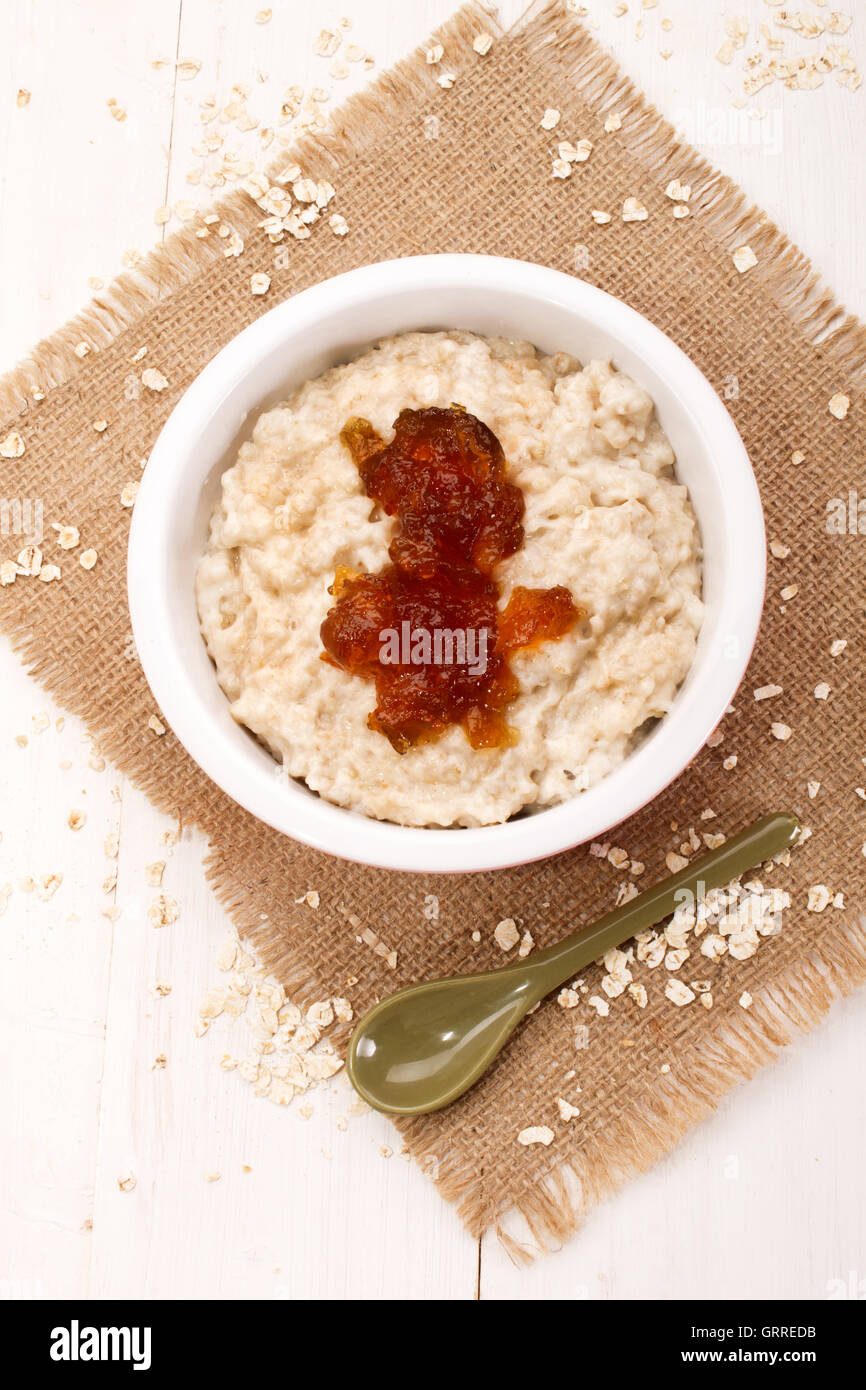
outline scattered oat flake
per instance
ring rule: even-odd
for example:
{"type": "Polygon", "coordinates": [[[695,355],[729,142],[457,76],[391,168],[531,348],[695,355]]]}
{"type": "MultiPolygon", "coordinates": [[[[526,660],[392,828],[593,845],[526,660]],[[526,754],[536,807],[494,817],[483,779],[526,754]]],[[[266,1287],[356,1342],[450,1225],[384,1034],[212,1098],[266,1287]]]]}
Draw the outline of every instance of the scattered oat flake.
{"type": "Polygon", "coordinates": [[[263,9],[256,12],[255,19],[255,23],[262,25],[269,23],[272,17],[272,9],[263,9]]]}
{"type": "Polygon", "coordinates": [[[631,997],[639,1008],[645,1008],[648,1001],[647,991],[644,985],[639,983],[632,983],[628,985],[628,992],[631,997]]]}
{"type": "Polygon", "coordinates": [[[162,392],[169,384],[168,380],[162,372],[152,367],[148,367],[142,372],[141,377],[142,384],[147,388],[155,392],[162,392]]]}
{"type": "Polygon", "coordinates": [[[57,542],[61,549],[68,550],[75,548],[79,544],[80,538],[80,534],[78,528],[73,526],[56,523],[52,523],[52,529],[55,530],[57,537],[57,542]]]}
{"type": "Polygon", "coordinates": [[[780,596],[783,601],[787,602],[796,597],[799,591],[798,585],[794,584],[783,587],[780,591],[780,596]]]}
{"type": "Polygon", "coordinates": [[[668,184],[665,190],[666,196],[674,202],[682,203],[686,203],[690,200],[692,191],[690,185],[681,183],[678,179],[673,179],[668,184]]]}
{"type": "Polygon", "coordinates": [[[252,295],[261,296],[266,294],[270,286],[270,276],[263,272],[256,272],[250,278],[250,288],[252,295]]]}
{"type": "Polygon", "coordinates": [[[61,572],[58,566],[52,564],[42,565],[39,575],[40,581],[46,583],[58,580],[61,576],[61,572]]]}
{"type": "Polygon", "coordinates": [[[120,497],[121,505],[125,508],[130,508],[134,505],[139,488],[139,481],[137,480],[125,485],[121,492],[120,497]]]}
{"type": "Polygon", "coordinates": [[[847,639],[835,639],[830,647],[829,654],[833,657],[835,657],[842,654],[848,645],[847,639]]]}
{"type": "Polygon", "coordinates": [[[317,909],[320,904],[320,896],[317,890],[309,890],[300,897],[294,900],[298,904],[305,904],[313,909],[317,909]]]}
{"type": "Polygon", "coordinates": [[[781,559],[787,558],[790,554],[790,547],[777,541],[770,542],[770,551],[774,558],[781,559]]]}
{"type": "Polygon", "coordinates": [[[555,108],[547,108],[544,112],[540,122],[541,127],[546,130],[552,130],[557,126],[561,118],[561,114],[559,110],[555,108]]]}
{"type": "Polygon", "coordinates": [[[86,824],[86,814],[82,811],[78,809],[74,809],[69,812],[67,819],[67,823],[70,829],[74,831],[80,830],[86,824]]]}
{"type": "Polygon", "coordinates": [[[206,1172],[205,1178],[208,1183],[213,1183],[219,1181],[221,1178],[221,1172],[216,1170],[206,1172]]]}
{"type": "Polygon", "coordinates": [[[157,887],[161,887],[165,866],[165,861],[157,860],[145,866],[145,881],[148,886],[157,887]]]}
{"type": "Polygon", "coordinates": [[[18,90],[16,97],[16,104],[20,109],[28,105],[31,99],[31,92],[27,89],[22,88],[18,90]]]}
{"type": "Polygon", "coordinates": [[[781,741],[785,741],[789,740],[792,734],[792,730],[787,724],[780,722],[775,722],[770,725],[772,736],[781,741]]]}
{"type": "Polygon", "coordinates": [[[508,918],[500,921],[494,930],[494,938],[500,949],[504,952],[511,950],[521,940],[514,919],[508,918]]]}
{"type": "Polygon", "coordinates": [[[807,792],[810,799],[814,799],[817,795],[822,784],[816,780],[811,780],[807,782],[807,792]]]}
{"type": "Polygon", "coordinates": [[[572,163],[586,162],[590,157],[593,147],[592,142],[586,138],[578,139],[576,144],[567,141],[559,142],[558,151],[560,158],[572,163]]]}
{"type": "Polygon", "coordinates": [[[166,727],[156,715],[152,715],[148,718],[147,727],[158,737],[162,737],[166,732],[166,727]]]}
{"type": "Polygon", "coordinates": [[[92,570],[97,562],[98,554],[95,549],[89,548],[82,552],[79,558],[79,562],[82,568],[86,570],[92,570]]]}
{"type": "Polygon", "coordinates": [[[761,701],[778,696],[784,692],[781,686],[770,684],[754,690],[753,694],[755,701],[761,701]]]}
{"type": "Polygon", "coordinates": [[[341,36],[333,30],[323,28],[313,42],[313,51],[317,56],[330,57],[336,53],[340,46],[341,36]]]}
{"type": "Polygon", "coordinates": [[[167,224],[171,217],[171,208],[166,205],[162,205],[154,211],[153,219],[155,224],[159,226],[167,224]]]}
{"type": "Polygon", "coordinates": [[[107,99],[107,105],[112,116],[116,121],[121,122],[126,121],[127,111],[113,97],[107,99]]]}
{"type": "Polygon", "coordinates": [[[579,1116],[580,1112],[579,1107],[573,1105],[563,1098],[557,1098],[557,1105],[560,1117],[563,1121],[567,1122],[579,1116]]]}
{"type": "Polygon", "coordinates": [[[730,771],[737,767],[738,761],[738,757],[735,753],[725,758],[722,764],[723,770],[730,771]]]}
{"type": "Polygon", "coordinates": [[[39,547],[32,545],[23,548],[18,554],[16,568],[18,574],[27,577],[35,577],[41,572],[43,555],[39,547]]]}
{"type": "Polygon", "coordinates": [[[552,168],[552,177],[563,180],[569,178],[572,172],[572,166],[570,162],[561,158],[559,158],[553,161],[552,168]]]}
{"type": "Polygon", "coordinates": [[[597,995],[591,995],[587,1001],[588,1005],[593,1008],[599,1017],[608,1017],[610,1010],[610,1005],[607,999],[604,999],[597,995]]]}
{"type": "Polygon", "coordinates": [[[819,913],[824,911],[831,901],[833,896],[827,886],[823,884],[814,884],[809,889],[808,893],[807,910],[811,912],[819,913]]]}
{"type": "Polygon", "coordinates": [[[681,1007],[693,1001],[696,996],[694,991],[682,981],[671,977],[667,982],[664,992],[666,997],[677,1006],[681,1007]]]}
{"type": "Polygon", "coordinates": [[[9,459],[13,459],[21,457],[25,451],[25,444],[23,439],[19,433],[12,431],[0,442],[0,456],[9,459]]]}
{"type": "Polygon", "coordinates": [[[218,949],[216,957],[216,965],[219,970],[226,972],[233,968],[237,960],[239,944],[235,936],[228,936],[218,949]]]}
{"type": "Polygon", "coordinates": [[[472,45],[475,52],[484,57],[490,50],[493,44],[493,38],[489,33],[483,32],[475,37],[472,45]]]}
{"type": "Polygon", "coordinates": [[[108,427],[108,421],[103,418],[92,421],[92,428],[98,433],[103,433],[108,427]]]}
{"type": "Polygon", "coordinates": [[[328,221],[328,226],[335,236],[345,236],[349,230],[349,226],[345,218],[340,213],[333,213],[328,221]]]}
{"type": "Polygon", "coordinates": [[[831,691],[831,688],[827,682],[821,682],[814,688],[814,695],[817,700],[823,701],[827,700],[831,691]]]}
{"type": "Polygon", "coordinates": [[[548,1146],[555,1139],[555,1133],[549,1126],[530,1126],[520,1131],[517,1136],[517,1142],[525,1147],[537,1144],[548,1146]]]}
{"type": "Polygon", "coordinates": [[[674,852],[670,852],[666,854],[666,864],[668,869],[671,873],[675,873],[687,868],[689,864],[689,860],[682,855],[674,852]]]}
{"type": "Polygon", "coordinates": [[[744,274],[758,263],[758,259],[751,247],[747,244],[736,248],[732,254],[732,259],[735,267],[740,274],[744,274]]]}
{"type": "Polygon", "coordinates": [[[62,883],[63,879],[63,875],[59,873],[40,875],[38,895],[42,901],[49,901],[62,883]]]}
{"type": "Polygon", "coordinates": [[[837,419],[842,420],[847,416],[850,405],[850,398],[843,393],[837,393],[833,395],[828,403],[828,411],[837,419]]]}
{"type": "Polygon", "coordinates": [[[123,1191],[130,1191],[135,1188],[137,1180],[135,1174],[129,1171],[120,1175],[117,1179],[118,1188],[123,1191]]]}
{"type": "Polygon", "coordinates": [[[619,113],[612,113],[605,119],[604,126],[604,130],[608,133],[614,133],[620,130],[622,126],[622,119],[619,113]]]}
{"type": "Polygon", "coordinates": [[[299,203],[314,203],[317,196],[318,186],[315,180],[305,177],[296,180],[292,186],[292,193],[299,203]]]}
{"type": "Polygon", "coordinates": [[[449,90],[453,87],[456,80],[456,75],[448,72],[444,72],[436,78],[439,86],[445,90],[449,90]]]}
{"type": "Polygon", "coordinates": [[[605,225],[610,223],[612,219],[610,213],[600,209],[591,209],[591,216],[594,222],[599,225],[605,225]]]}
{"type": "Polygon", "coordinates": [[[179,910],[176,900],[168,895],[161,893],[156,896],[148,909],[148,916],[153,926],[159,928],[170,925],[179,918],[179,910]]]}
{"type": "Polygon", "coordinates": [[[440,62],[444,54],[444,49],[442,45],[438,43],[426,50],[426,60],[429,65],[434,65],[440,62]]]}
{"type": "Polygon", "coordinates": [[[645,206],[634,196],[629,196],[623,201],[622,216],[622,220],[626,222],[646,221],[648,217],[648,212],[645,206]]]}

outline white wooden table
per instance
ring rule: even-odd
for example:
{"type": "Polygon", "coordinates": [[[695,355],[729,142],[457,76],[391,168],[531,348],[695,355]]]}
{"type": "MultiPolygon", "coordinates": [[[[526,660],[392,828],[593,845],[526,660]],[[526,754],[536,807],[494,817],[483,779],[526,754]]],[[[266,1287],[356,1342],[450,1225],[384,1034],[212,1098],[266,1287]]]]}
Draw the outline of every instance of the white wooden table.
{"type": "MultiPolygon", "coordinates": [[[[401,1157],[390,1125],[372,1113],[335,1124],[350,1102],[344,1082],[315,1095],[311,1118],[270,1105],[219,1065],[219,1030],[199,1041],[191,1028],[227,925],[203,878],[203,839],[187,831],[168,859],[164,886],[182,905],[177,925],[156,933],[147,920],[144,864],[163,855],[158,839],[168,823],[112,769],[92,771],[84,728],[52,706],[4,645],[0,649],[0,883],[13,885],[0,931],[0,1296],[436,1298],[812,1297],[866,1295],[866,1197],[862,1181],[866,1104],[862,1075],[863,993],[839,1005],[824,1026],[730,1099],[666,1161],[596,1212],[568,1248],[525,1271],[514,1269],[493,1238],[473,1242],[421,1172],[401,1157]],[[117,892],[105,896],[103,838],[119,833],[117,892]],[[59,872],[64,882],[50,902],[26,890],[26,878],[59,872]],[[70,807],[86,808],[87,826],[74,835],[65,824],[70,807]],[[155,1001],[147,985],[158,977],[172,983],[170,998],[155,1001]],[[31,719],[46,710],[52,726],[34,734],[31,719]],[[131,1169],[138,1185],[122,1192],[117,1179],[131,1169]],[[123,910],[114,924],[101,913],[112,900],[123,910]]],[[[453,0],[338,0],[338,7],[275,3],[270,23],[256,23],[257,0],[153,0],[121,8],[107,0],[5,0],[0,13],[0,258],[2,270],[1,368],[84,304],[91,276],[110,281],[128,247],[144,250],[159,236],[154,208],[204,193],[185,182],[199,137],[198,102],[211,89],[225,102],[234,81],[249,84],[251,109],[271,119],[288,84],[333,86],[335,102],[403,54],[449,14],[453,0]],[[350,39],[373,53],[377,68],[333,83],[311,44],[316,31],[343,13],[354,20],[350,39]],[[175,59],[200,59],[203,70],[189,82],[175,77],[175,59]],[[125,122],[111,119],[109,97],[127,109],[125,122]],[[19,87],[33,93],[27,106],[15,103],[19,87]]],[[[768,116],[748,123],[754,143],[728,137],[708,151],[800,243],[849,307],[866,316],[866,89],[853,95],[829,79],[818,92],[767,89],[754,101],[768,116]]],[[[773,12],[760,0],[665,0],[647,13],[637,0],[617,19],[613,0],[587,0],[599,35],[664,112],[706,137],[738,92],[738,71],[715,62],[726,12],[769,23],[773,12]]],[[[866,69],[866,14],[846,38],[866,69]]],[[[521,11],[519,0],[499,7],[506,23],[521,11]]]]}

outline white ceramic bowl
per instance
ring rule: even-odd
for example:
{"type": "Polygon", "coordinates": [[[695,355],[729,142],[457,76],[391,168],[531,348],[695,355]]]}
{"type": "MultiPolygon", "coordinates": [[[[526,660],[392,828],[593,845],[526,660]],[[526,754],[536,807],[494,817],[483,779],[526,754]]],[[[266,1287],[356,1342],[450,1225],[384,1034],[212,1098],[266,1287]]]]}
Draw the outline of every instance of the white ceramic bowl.
{"type": "Polygon", "coordinates": [[[363,268],[328,280],[279,305],[238,335],[206,366],[174,409],[151,453],[136,502],[129,545],[128,582],[133,633],[145,674],[167,722],[195,761],[231,797],[260,819],[297,840],[345,858],[392,869],[453,872],[490,869],[537,860],[601,835],[651,800],[686,767],[718,723],[742,678],[758,629],[765,586],[765,538],[759,494],[744,443],[711,384],[671,340],[628,306],[571,276],[523,262],[465,254],[401,259],[363,268]],[[334,364],[349,361],[379,339],[406,330],[461,329],[528,340],[546,352],[565,350],[583,361],[605,355],[649,391],[677,457],[677,472],[690,491],[703,537],[705,617],[693,665],[668,714],[620,767],[592,789],[554,807],[495,826],[469,829],[420,829],[380,822],[331,804],[277,772],[270,754],[233,720],[198,629],[193,578],[223,473],[258,413],[334,364]]]}

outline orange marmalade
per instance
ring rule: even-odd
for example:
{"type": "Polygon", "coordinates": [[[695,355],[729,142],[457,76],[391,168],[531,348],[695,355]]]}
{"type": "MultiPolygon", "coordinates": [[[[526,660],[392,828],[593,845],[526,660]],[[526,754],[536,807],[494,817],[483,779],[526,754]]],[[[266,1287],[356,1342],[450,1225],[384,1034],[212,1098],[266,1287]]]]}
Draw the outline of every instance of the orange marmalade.
{"type": "Polygon", "coordinates": [[[396,522],[387,565],[375,575],[339,568],[329,591],[336,601],[320,627],[325,660],[375,683],[376,705],[367,724],[387,737],[398,753],[439,736],[452,724],[461,725],[472,748],[494,748],[514,742],[505,712],[520,690],[509,662],[510,653],[562,637],[582,615],[567,588],[514,588],[505,609],[499,609],[500,587],[494,573],[499,563],[519,550],[523,541],[523,492],[507,480],[503,450],[492,430],[460,405],[401,411],[394,425],[394,438],[387,445],[366,419],[350,418],[340,435],[354,460],[368,495],[396,522]]]}

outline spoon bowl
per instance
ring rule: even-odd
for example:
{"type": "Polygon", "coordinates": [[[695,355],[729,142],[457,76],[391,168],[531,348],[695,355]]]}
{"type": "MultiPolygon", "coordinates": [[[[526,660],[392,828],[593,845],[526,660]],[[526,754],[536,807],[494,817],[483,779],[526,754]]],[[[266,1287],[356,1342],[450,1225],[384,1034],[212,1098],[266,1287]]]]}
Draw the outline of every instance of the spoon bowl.
{"type": "Polygon", "coordinates": [[[508,967],[482,974],[452,977],[411,985],[387,997],[365,1015],[362,1028],[353,1034],[346,1063],[355,1088],[370,1105],[393,1114],[417,1114],[419,1094],[424,1097],[424,1110],[436,1110],[450,1103],[476,1081],[539,996],[532,976],[522,969],[508,967]]]}

